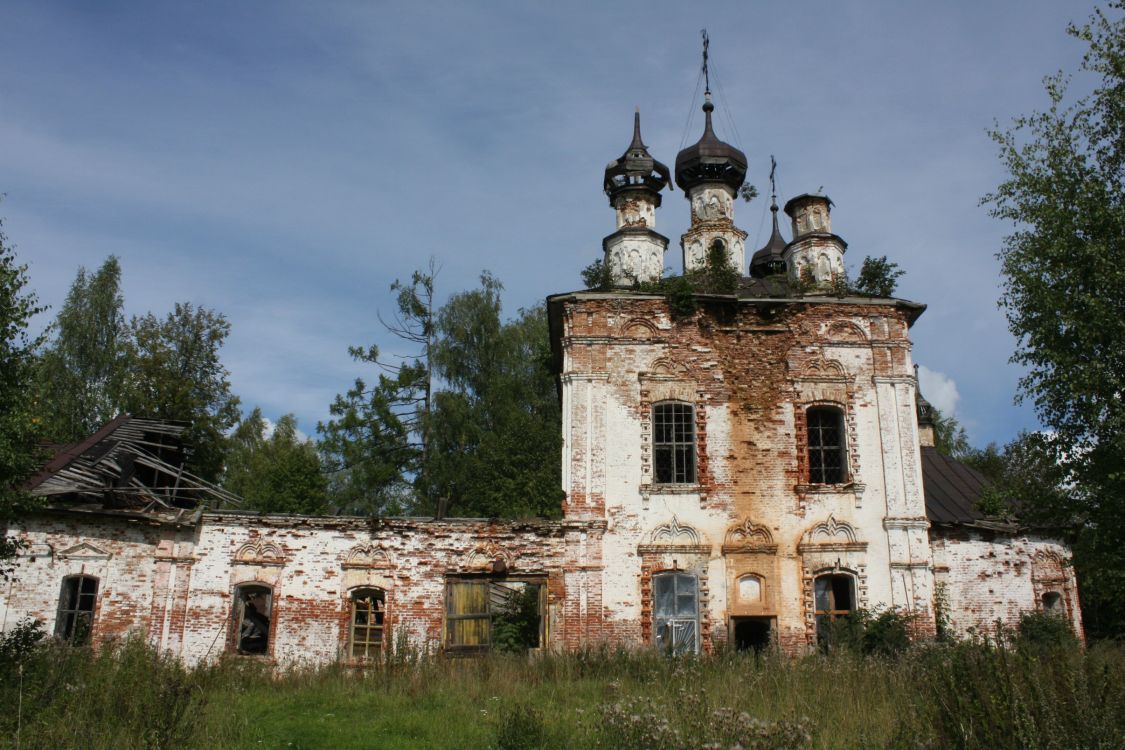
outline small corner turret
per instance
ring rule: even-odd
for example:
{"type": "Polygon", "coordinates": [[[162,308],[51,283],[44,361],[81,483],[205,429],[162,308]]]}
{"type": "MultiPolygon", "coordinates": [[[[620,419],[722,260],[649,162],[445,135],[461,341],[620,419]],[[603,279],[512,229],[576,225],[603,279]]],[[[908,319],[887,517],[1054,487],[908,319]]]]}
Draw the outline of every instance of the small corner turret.
{"type": "Polygon", "coordinates": [[[606,166],[603,187],[611,205],[616,211],[617,231],[602,240],[605,260],[615,286],[627,286],[658,281],[663,274],[664,258],[669,239],[655,231],[655,211],[661,204],[661,191],[671,183],[669,169],[651,156],[641,138],[639,110],[635,113],[633,138],[624,154],[606,166]]]}
{"type": "Polygon", "coordinates": [[[818,194],[803,194],[788,200],[783,209],[791,219],[793,239],[785,249],[783,258],[786,264],[791,278],[796,282],[806,283],[811,281],[818,289],[828,289],[844,277],[843,255],[848,244],[831,230],[830,212],[833,203],[827,196],[818,194]]]}

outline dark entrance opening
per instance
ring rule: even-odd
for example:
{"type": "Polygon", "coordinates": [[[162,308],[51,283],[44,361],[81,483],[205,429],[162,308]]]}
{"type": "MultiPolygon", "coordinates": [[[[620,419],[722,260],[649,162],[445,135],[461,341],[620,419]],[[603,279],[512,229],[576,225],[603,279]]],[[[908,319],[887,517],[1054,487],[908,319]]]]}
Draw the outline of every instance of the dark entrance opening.
{"type": "Polygon", "coordinates": [[[754,617],[746,617],[744,618],[733,618],[733,625],[734,641],[736,649],[741,651],[748,650],[761,651],[771,645],[772,618],[754,617]]]}

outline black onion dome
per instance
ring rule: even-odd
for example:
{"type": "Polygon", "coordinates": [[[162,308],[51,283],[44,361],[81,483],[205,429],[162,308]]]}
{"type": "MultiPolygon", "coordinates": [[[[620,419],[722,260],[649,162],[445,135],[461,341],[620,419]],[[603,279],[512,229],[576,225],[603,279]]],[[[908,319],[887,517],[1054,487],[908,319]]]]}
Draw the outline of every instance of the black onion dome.
{"type": "Polygon", "coordinates": [[[786,265],[782,254],[787,244],[780,233],[777,214],[779,210],[775,200],[771,203],[772,221],[772,233],[767,243],[752,256],[750,267],[750,273],[752,277],[759,278],[786,272],[786,265]]]}
{"type": "Polygon", "coordinates": [[[705,129],[702,137],[697,143],[682,150],[677,156],[675,163],[675,182],[685,193],[694,187],[707,182],[721,182],[737,192],[744,182],[747,170],[747,159],[742,151],[718,139],[714,132],[712,124],[712,113],[714,106],[709,99],[702,105],[705,116],[705,129]]]}
{"type": "Polygon", "coordinates": [[[641,140],[639,109],[635,114],[633,138],[623,155],[606,166],[603,188],[612,206],[617,195],[622,191],[639,188],[646,189],[658,193],[671,183],[671,176],[667,166],[653,158],[641,140]]]}

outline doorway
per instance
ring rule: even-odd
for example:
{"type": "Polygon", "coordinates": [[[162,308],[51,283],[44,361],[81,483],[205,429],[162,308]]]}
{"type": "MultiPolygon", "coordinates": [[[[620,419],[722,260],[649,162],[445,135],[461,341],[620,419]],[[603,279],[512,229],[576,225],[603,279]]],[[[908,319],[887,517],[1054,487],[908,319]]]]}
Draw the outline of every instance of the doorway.
{"type": "Polygon", "coordinates": [[[740,651],[752,650],[758,652],[768,648],[772,642],[773,618],[765,617],[737,617],[732,619],[732,629],[735,648],[740,651]]]}

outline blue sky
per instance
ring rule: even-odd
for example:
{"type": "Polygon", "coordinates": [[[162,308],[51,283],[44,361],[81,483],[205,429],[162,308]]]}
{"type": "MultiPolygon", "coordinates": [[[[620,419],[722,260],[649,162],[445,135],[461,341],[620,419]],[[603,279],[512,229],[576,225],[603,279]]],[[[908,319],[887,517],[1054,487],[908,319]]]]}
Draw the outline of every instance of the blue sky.
{"type": "MultiPolygon", "coordinates": [[[[310,435],[334,396],[364,372],[347,357],[348,345],[392,346],[375,315],[393,311],[388,285],[437,257],[439,296],[472,287],[483,268],[503,280],[508,311],[535,304],[551,293],[580,288],[579,270],[600,255],[601,238],[613,230],[613,216],[600,189],[603,167],[629,144],[633,107],[641,107],[644,138],[655,157],[671,165],[680,146],[697,140],[702,121],[692,110],[699,65],[699,29],[710,30],[721,136],[748,153],[750,177],[766,195],[769,154],[777,157],[779,200],[822,188],[835,202],[833,229],[848,241],[848,264],[884,254],[907,271],[898,292],[930,306],[912,330],[927,397],[962,420],[975,444],[1005,440],[1037,424],[1030,407],[1012,405],[1019,371],[1007,362],[1014,346],[1000,311],[997,251],[1009,228],[990,218],[977,201],[1004,177],[986,128],[1045,105],[1041,77],[1058,69],[1076,70],[1084,48],[1063,29],[1088,17],[1093,4],[1042,0],[951,2],[478,2],[68,2],[0,0],[0,215],[41,299],[57,311],[79,266],[96,267],[111,253],[121,257],[127,314],[166,313],[175,301],[189,301],[224,312],[234,328],[223,352],[236,394],[272,419],[291,411],[310,435]]],[[[666,264],[679,269],[678,236],[688,225],[688,208],[679,191],[666,194],[656,228],[673,239],[666,264]]],[[[737,207],[736,220],[756,248],[768,237],[768,199],[737,207]]]]}

